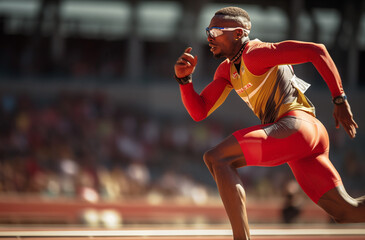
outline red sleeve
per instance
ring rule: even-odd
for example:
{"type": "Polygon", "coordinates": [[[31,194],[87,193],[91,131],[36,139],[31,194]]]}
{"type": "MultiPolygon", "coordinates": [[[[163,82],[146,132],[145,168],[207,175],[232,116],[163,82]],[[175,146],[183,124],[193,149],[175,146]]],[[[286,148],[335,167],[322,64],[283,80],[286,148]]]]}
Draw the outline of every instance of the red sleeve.
{"type": "Polygon", "coordinates": [[[276,43],[265,43],[257,41],[251,41],[244,51],[244,61],[247,68],[255,75],[260,75],[264,73],[274,66],[287,64],[291,65],[311,62],[315,67],[325,81],[329,88],[333,97],[339,96],[344,92],[340,76],[336,66],[335,65],[326,48],[323,44],[318,44],[309,42],[291,41],[287,41],[276,43]]]}
{"type": "Polygon", "coordinates": [[[230,66],[228,62],[224,61],[217,69],[212,82],[205,87],[203,91],[199,95],[194,89],[192,83],[184,85],[180,85],[180,90],[183,104],[191,116],[195,121],[199,121],[205,119],[209,114],[211,110],[221,99],[227,87],[232,88],[230,81],[230,66]]]}

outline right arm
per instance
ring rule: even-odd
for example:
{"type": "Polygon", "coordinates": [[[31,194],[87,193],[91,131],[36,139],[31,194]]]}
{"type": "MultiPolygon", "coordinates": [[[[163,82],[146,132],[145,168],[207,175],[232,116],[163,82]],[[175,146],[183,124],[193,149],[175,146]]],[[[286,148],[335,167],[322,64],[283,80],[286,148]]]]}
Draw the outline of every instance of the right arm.
{"type": "MultiPolygon", "coordinates": [[[[204,119],[208,116],[217,108],[222,104],[228,95],[232,87],[229,81],[229,65],[222,63],[218,68],[215,74],[214,79],[211,83],[206,86],[203,91],[199,94],[194,90],[192,82],[182,85],[180,85],[180,89],[182,101],[185,107],[190,115],[195,121],[199,121],[204,119]]],[[[182,78],[189,75],[193,73],[197,62],[197,57],[194,57],[190,54],[191,48],[188,48],[178,60],[175,65],[175,76],[182,78]]]]}

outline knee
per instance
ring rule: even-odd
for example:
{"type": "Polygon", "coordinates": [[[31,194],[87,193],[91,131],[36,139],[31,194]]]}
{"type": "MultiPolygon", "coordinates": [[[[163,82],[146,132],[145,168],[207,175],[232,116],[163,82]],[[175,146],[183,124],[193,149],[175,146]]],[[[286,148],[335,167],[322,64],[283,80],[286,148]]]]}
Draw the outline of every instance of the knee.
{"type": "Polygon", "coordinates": [[[222,160],[218,155],[220,155],[213,149],[211,149],[204,153],[203,158],[205,163],[208,167],[209,168],[214,168],[216,166],[221,164],[222,160]]]}
{"type": "Polygon", "coordinates": [[[210,168],[213,164],[214,160],[215,162],[214,157],[214,153],[213,155],[212,150],[208,150],[208,151],[204,153],[203,158],[204,161],[206,165],[210,168]]]}

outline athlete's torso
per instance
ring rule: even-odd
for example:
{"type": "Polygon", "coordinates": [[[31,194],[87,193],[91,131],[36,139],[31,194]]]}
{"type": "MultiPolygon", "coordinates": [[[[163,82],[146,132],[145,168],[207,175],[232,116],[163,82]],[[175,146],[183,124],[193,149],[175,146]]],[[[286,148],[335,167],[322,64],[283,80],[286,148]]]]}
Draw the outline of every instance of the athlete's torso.
{"type": "MultiPolygon", "coordinates": [[[[294,71],[290,65],[284,65],[274,66],[262,74],[256,75],[252,73],[245,63],[245,56],[243,55],[241,59],[241,66],[239,72],[233,63],[226,63],[230,65],[230,81],[237,94],[243,99],[261,121],[263,123],[269,123],[273,122],[286,112],[293,110],[302,110],[314,114],[314,107],[301,91],[294,87],[295,82],[301,81],[294,75],[294,71]]],[[[254,41],[251,41],[251,48],[255,47],[254,41]]]]}

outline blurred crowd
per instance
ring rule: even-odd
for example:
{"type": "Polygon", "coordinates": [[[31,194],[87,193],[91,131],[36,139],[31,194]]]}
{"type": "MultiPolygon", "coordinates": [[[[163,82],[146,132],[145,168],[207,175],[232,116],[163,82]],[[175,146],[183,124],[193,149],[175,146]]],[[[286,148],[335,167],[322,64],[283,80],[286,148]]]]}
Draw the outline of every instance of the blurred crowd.
{"type": "Polygon", "coordinates": [[[165,194],[183,193],[184,188],[200,187],[189,174],[189,170],[184,167],[179,172],[179,165],[189,166],[189,163],[201,165],[201,161],[194,163],[195,159],[191,156],[202,148],[205,143],[209,143],[208,139],[220,137],[219,128],[212,131],[207,128],[200,127],[192,132],[184,126],[172,126],[170,122],[161,122],[147,117],[127,108],[111,103],[104,94],[63,93],[51,99],[44,99],[32,97],[25,95],[3,95],[1,99],[0,138],[0,191],[4,193],[34,193],[54,197],[64,196],[71,197],[85,197],[89,200],[96,200],[101,197],[114,198],[140,196],[153,189],[157,189],[165,194]],[[194,143],[199,140],[199,144],[194,143]]]}
{"type": "MultiPolygon", "coordinates": [[[[100,93],[63,92],[56,96],[46,98],[39,96],[5,94],[1,95],[0,116],[0,194],[34,194],[51,198],[57,197],[81,198],[89,201],[127,199],[139,197],[146,197],[153,202],[169,197],[181,197],[197,203],[203,203],[213,196],[218,196],[209,172],[206,168],[202,159],[203,152],[227,136],[231,129],[225,129],[222,124],[210,120],[198,123],[166,117],[159,117],[144,113],[141,109],[137,110],[111,101],[106,94],[100,93]]],[[[254,171],[250,170],[241,170],[246,189],[253,189],[249,196],[257,195],[268,196],[280,194],[280,188],[287,179],[290,172],[281,168],[269,169],[259,168],[254,171]]]]}

